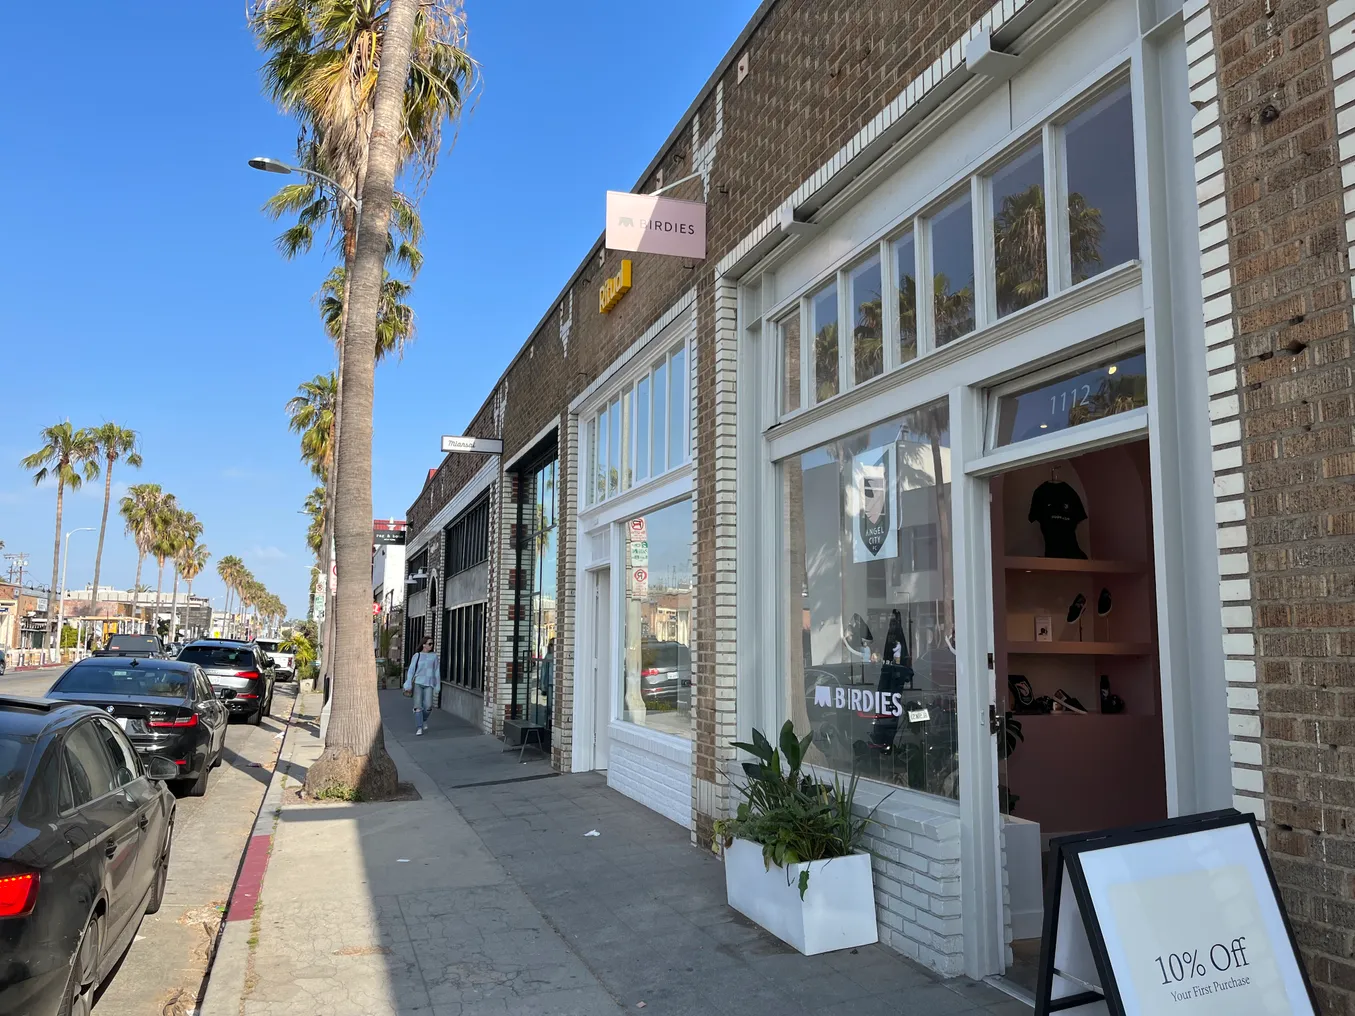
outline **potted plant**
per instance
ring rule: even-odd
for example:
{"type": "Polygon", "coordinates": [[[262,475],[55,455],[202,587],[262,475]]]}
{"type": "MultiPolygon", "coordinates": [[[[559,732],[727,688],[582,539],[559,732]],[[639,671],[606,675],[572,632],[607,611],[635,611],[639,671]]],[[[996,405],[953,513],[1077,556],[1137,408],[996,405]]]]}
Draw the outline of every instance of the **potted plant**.
{"type": "Polygon", "coordinates": [[[859,778],[854,774],[846,784],[835,776],[830,785],[803,772],[803,763],[813,735],[797,738],[790,720],[781,728],[778,751],[760,731],[753,730],[752,743],[735,743],[758,761],[742,764],[748,781],[738,789],[744,798],[732,819],[716,821],[714,849],[724,857],[728,904],[806,955],[875,943],[878,939],[870,853],[860,846],[872,816],[857,817],[852,810],[859,778]]]}

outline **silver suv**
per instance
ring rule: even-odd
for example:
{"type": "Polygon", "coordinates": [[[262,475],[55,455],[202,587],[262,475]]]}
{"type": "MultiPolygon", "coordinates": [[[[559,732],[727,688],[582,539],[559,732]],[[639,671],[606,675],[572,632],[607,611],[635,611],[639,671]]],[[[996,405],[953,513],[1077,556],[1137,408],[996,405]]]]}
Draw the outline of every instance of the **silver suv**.
{"type": "Polygon", "coordinates": [[[198,639],[186,645],[178,655],[178,660],[194,663],[202,668],[216,693],[226,704],[232,716],[245,716],[251,724],[259,724],[264,716],[271,714],[275,677],[275,668],[272,660],[255,642],[223,639],[198,639]]]}

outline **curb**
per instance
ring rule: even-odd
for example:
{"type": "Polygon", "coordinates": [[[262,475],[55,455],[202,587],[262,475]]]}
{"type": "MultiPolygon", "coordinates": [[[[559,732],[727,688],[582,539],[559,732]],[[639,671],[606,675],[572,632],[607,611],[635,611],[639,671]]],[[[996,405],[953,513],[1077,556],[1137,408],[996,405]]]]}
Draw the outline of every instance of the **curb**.
{"type": "Polygon", "coordinates": [[[217,933],[215,947],[204,972],[196,1016],[237,1016],[246,980],[250,948],[251,928],[271,850],[274,829],[278,818],[284,783],[290,772],[290,758],[285,754],[298,728],[292,723],[303,694],[298,690],[286,719],[287,731],[278,753],[271,779],[262,800],[226,906],[226,911],[217,933]],[[227,990],[234,986],[234,994],[227,990]]]}

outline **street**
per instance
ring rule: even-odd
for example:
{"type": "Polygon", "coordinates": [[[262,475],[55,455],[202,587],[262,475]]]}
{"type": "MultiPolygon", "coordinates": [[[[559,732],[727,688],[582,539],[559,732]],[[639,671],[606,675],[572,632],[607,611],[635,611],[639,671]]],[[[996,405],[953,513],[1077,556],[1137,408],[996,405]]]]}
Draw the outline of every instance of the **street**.
{"type": "MultiPolygon", "coordinates": [[[[296,685],[277,684],[273,715],[257,727],[240,722],[230,725],[223,764],[213,773],[205,797],[178,799],[174,840],[165,901],[159,914],[145,917],[132,945],[96,1002],[94,1012],[103,1016],[183,1016],[194,1009],[221,915],[282,742],[282,734],[295,697],[296,685]]],[[[0,679],[0,694],[40,696],[57,679],[63,668],[13,672],[0,679]]]]}

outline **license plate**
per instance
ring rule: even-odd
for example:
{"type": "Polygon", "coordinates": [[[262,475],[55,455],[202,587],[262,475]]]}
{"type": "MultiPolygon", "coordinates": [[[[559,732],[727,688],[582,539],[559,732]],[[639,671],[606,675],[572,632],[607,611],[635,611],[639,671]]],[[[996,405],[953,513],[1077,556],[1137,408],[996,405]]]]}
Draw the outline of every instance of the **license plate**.
{"type": "Polygon", "coordinates": [[[911,710],[908,711],[908,719],[910,723],[922,722],[930,719],[928,709],[924,708],[925,709],[911,710]]]}

